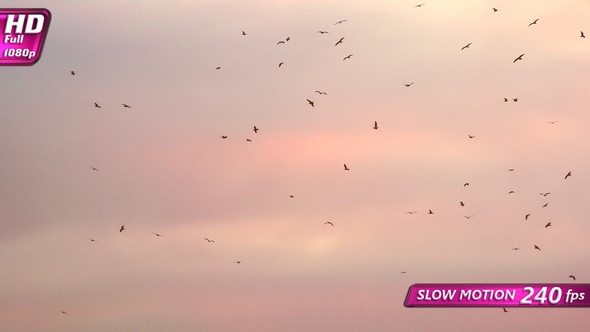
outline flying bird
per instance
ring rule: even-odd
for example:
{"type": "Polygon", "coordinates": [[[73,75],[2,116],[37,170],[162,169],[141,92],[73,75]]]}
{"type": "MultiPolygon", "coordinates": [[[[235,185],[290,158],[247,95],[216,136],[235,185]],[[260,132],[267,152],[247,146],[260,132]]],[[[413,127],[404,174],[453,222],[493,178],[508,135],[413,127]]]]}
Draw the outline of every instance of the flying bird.
{"type": "Polygon", "coordinates": [[[313,107],[314,107],[314,102],[308,99],[307,98],[307,102],[313,107]]]}
{"type": "Polygon", "coordinates": [[[576,279],[574,275],[569,275],[568,279],[569,278],[572,278],[575,282],[576,280],[576,279]]]}
{"type": "Polygon", "coordinates": [[[580,35],[581,38],[585,38],[585,35],[583,31],[580,31],[581,34],[580,35]]]}
{"type": "Polygon", "coordinates": [[[508,102],[508,98],[504,98],[504,102],[508,102]]]}
{"type": "Polygon", "coordinates": [[[91,169],[95,171],[99,171],[100,170],[94,167],[91,167],[91,169]]]}
{"type": "Polygon", "coordinates": [[[525,216],[525,220],[529,220],[528,219],[530,215],[531,214],[526,214],[525,216]]]}
{"type": "Polygon", "coordinates": [[[534,249],[536,249],[540,251],[542,250],[536,245],[534,245],[534,249]]]}
{"type": "Polygon", "coordinates": [[[421,7],[426,4],[424,3],[420,4],[414,6],[416,7],[421,7]]]}
{"type": "Polygon", "coordinates": [[[547,123],[552,124],[554,124],[560,121],[548,121],[547,123]]]}
{"type": "Polygon", "coordinates": [[[73,71],[71,71],[71,75],[74,76],[75,74],[75,72],[73,71]]]}
{"type": "Polygon", "coordinates": [[[243,261],[236,261],[237,264],[239,264],[243,261]]]}
{"type": "Polygon", "coordinates": [[[513,64],[514,63],[519,60],[522,60],[522,57],[526,54],[522,54],[520,55],[515,59],[513,60],[513,64]]]}
{"type": "Polygon", "coordinates": [[[242,29],[242,35],[246,35],[246,34],[242,29]]]}
{"type": "Polygon", "coordinates": [[[572,175],[571,171],[570,170],[566,175],[564,179],[566,179],[572,175]]]}
{"type": "Polygon", "coordinates": [[[123,224],[120,228],[119,232],[123,232],[121,231],[125,230],[125,226],[123,224]]]}
{"type": "Polygon", "coordinates": [[[469,185],[468,181],[467,183],[464,183],[464,187],[470,186],[469,185]]]}
{"type": "Polygon", "coordinates": [[[507,170],[511,172],[515,170],[516,169],[511,168],[507,170]]]}
{"type": "Polygon", "coordinates": [[[319,31],[317,32],[321,34],[330,33],[328,31],[319,31]]]}
{"type": "Polygon", "coordinates": [[[471,219],[470,218],[475,216],[476,215],[465,216],[465,215],[463,216],[467,219],[471,219]]]}
{"type": "Polygon", "coordinates": [[[278,45],[281,44],[285,44],[285,41],[280,41],[276,44],[278,45]]]}
{"type": "Polygon", "coordinates": [[[344,170],[349,171],[349,169],[345,163],[344,166],[344,170]]]}
{"type": "Polygon", "coordinates": [[[221,137],[222,139],[226,139],[229,137],[225,135],[222,135],[221,137]]]}
{"type": "Polygon", "coordinates": [[[499,10],[496,8],[492,8],[494,12],[497,12],[499,10]]]}
{"type": "Polygon", "coordinates": [[[95,242],[97,240],[90,238],[88,239],[92,242],[95,242]]]}
{"type": "Polygon", "coordinates": [[[429,209],[429,213],[427,214],[434,214],[432,210],[429,209]]]}
{"type": "Polygon", "coordinates": [[[280,62],[278,65],[279,69],[284,63],[284,62],[280,62]]]}
{"type": "Polygon", "coordinates": [[[100,108],[102,107],[95,102],[94,105],[95,108],[100,108]]]}
{"type": "Polygon", "coordinates": [[[162,237],[164,236],[160,234],[155,232],[151,232],[157,236],[155,237],[162,237]]]}
{"type": "Polygon", "coordinates": [[[536,24],[537,24],[537,23],[539,19],[538,17],[537,19],[536,19],[527,26],[530,26],[536,24]]]}
{"type": "Polygon", "coordinates": [[[324,225],[328,224],[329,225],[334,226],[332,222],[325,222],[324,225]]]}
{"type": "Polygon", "coordinates": [[[290,41],[290,37],[288,37],[284,40],[287,42],[290,41]]]}
{"type": "Polygon", "coordinates": [[[321,92],[323,91],[316,90],[315,92],[321,95],[327,95],[327,93],[325,92],[321,92]]]}
{"type": "Polygon", "coordinates": [[[409,83],[404,83],[405,88],[406,87],[409,87],[413,85],[415,83],[413,82],[409,83]]]}
{"type": "Polygon", "coordinates": [[[459,203],[461,207],[464,207],[464,204],[461,200],[459,203]]]}
{"type": "Polygon", "coordinates": [[[349,55],[343,58],[343,60],[349,59],[355,54],[349,54],[349,55]]]}
{"type": "Polygon", "coordinates": [[[259,130],[255,125],[253,128],[253,130],[256,134],[259,130]]]}
{"type": "Polygon", "coordinates": [[[508,194],[512,194],[516,192],[512,190],[508,192],[508,194]]]}
{"type": "Polygon", "coordinates": [[[288,197],[293,198],[294,198],[294,195],[291,195],[288,197]]]}
{"type": "Polygon", "coordinates": [[[516,248],[512,248],[512,250],[516,250],[514,251],[521,249],[518,247],[514,247],[516,248]]]}
{"type": "Polygon", "coordinates": [[[548,203],[546,203],[541,207],[544,208],[548,206],[548,203]]]}
{"type": "Polygon", "coordinates": [[[342,43],[344,38],[346,37],[343,37],[339,39],[335,45],[336,46],[342,43]]]}
{"type": "Polygon", "coordinates": [[[468,44],[462,47],[461,50],[463,50],[467,48],[469,48],[472,43],[468,43],[468,44]]]}
{"type": "Polygon", "coordinates": [[[214,69],[218,70],[222,67],[217,67],[214,69]]]}
{"type": "Polygon", "coordinates": [[[215,241],[208,238],[204,238],[204,240],[205,240],[209,243],[215,243],[215,241]]]}
{"type": "Polygon", "coordinates": [[[348,20],[341,20],[339,21],[333,24],[335,25],[340,24],[347,21],[348,20]]]}
{"type": "Polygon", "coordinates": [[[513,98],[513,102],[518,102],[518,98],[513,98]]]}
{"type": "Polygon", "coordinates": [[[245,140],[248,142],[252,142],[252,140],[248,138],[245,140]]]}
{"type": "Polygon", "coordinates": [[[418,211],[409,211],[407,212],[404,213],[411,214],[418,213],[418,211]]]}
{"type": "Polygon", "coordinates": [[[545,196],[549,195],[550,193],[551,192],[547,192],[545,193],[540,193],[540,195],[545,196]]]}
{"type": "Polygon", "coordinates": [[[548,226],[552,226],[551,223],[552,222],[548,222],[545,226],[545,228],[550,227],[548,226]]]}
{"type": "Polygon", "coordinates": [[[378,125],[376,120],[374,123],[373,129],[376,130],[378,129],[378,125]]]}
{"type": "Polygon", "coordinates": [[[476,137],[477,136],[468,135],[469,138],[472,139],[476,137]]]}
{"type": "Polygon", "coordinates": [[[60,312],[63,314],[69,314],[67,312],[63,311],[60,312]]]}
{"type": "Polygon", "coordinates": [[[123,104],[125,103],[122,104],[124,108],[130,108],[132,107],[127,104],[123,104]]]}
{"type": "Polygon", "coordinates": [[[504,313],[508,312],[506,308],[502,307],[504,308],[502,308],[504,313]]]}

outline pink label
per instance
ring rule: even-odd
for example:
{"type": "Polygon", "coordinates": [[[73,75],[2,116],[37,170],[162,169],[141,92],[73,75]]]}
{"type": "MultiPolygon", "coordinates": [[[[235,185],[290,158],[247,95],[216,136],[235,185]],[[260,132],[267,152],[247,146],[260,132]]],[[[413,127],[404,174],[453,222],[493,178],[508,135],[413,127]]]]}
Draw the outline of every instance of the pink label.
{"type": "Polygon", "coordinates": [[[414,284],[409,288],[404,305],[408,307],[590,307],[590,284],[444,284],[414,284]]]}
{"type": "Polygon", "coordinates": [[[51,14],[49,10],[45,9],[5,9],[0,9],[0,65],[32,65],[39,61],[47,34],[51,18],[51,14]]]}

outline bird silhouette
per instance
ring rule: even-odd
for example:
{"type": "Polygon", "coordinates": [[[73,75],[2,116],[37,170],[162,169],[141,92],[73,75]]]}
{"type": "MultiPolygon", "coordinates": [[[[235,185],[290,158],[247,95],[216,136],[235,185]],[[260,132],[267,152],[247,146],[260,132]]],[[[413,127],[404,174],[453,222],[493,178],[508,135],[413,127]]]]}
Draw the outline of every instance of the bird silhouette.
{"type": "Polygon", "coordinates": [[[504,308],[502,308],[504,313],[508,312],[506,308],[502,307],[504,308]]]}
{"type": "Polygon", "coordinates": [[[226,139],[229,137],[225,135],[222,135],[221,137],[222,139],[226,139]]]}
{"type": "Polygon", "coordinates": [[[379,128],[376,120],[374,123],[373,129],[376,130],[379,128]]]}
{"type": "Polygon", "coordinates": [[[554,124],[560,121],[548,121],[547,123],[552,124],[554,124]]]}
{"type": "Polygon", "coordinates": [[[334,224],[333,223],[328,221],[329,222],[325,222],[324,225],[328,224],[329,225],[334,226],[334,224]]]}
{"type": "Polygon", "coordinates": [[[215,241],[208,238],[204,238],[204,240],[205,240],[209,243],[215,243],[215,241]]]}
{"type": "Polygon", "coordinates": [[[512,190],[508,192],[508,194],[512,194],[516,192],[512,190]]]}
{"type": "Polygon", "coordinates": [[[564,179],[566,179],[572,175],[572,173],[570,170],[566,175],[564,179]]]}
{"type": "Polygon", "coordinates": [[[346,37],[343,37],[339,39],[335,45],[336,46],[342,43],[344,38],[346,37]]]}
{"type": "Polygon", "coordinates": [[[552,222],[548,222],[545,226],[545,228],[550,227],[548,226],[552,226],[551,223],[552,222]]]}
{"type": "Polygon", "coordinates": [[[537,19],[536,19],[527,26],[530,26],[536,24],[537,24],[537,23],[539,19],[538,17],[537,19]]]}
{"type": "Polygon", "coordinates": [[[314,102],[308,99],[307,98],[307,102],[313,107],[314,107],[314,102]]]}
{"type": "Polygon", "coordinates": [[[318,91],[320,90],[315,90],[315,92],[321,95],[327,95],[327,93],[326,92],[318,91]]]}
{"type": "Polygon", "coordinates": [[[405,88],[406,87],[409,87],[413,85],[415,83],[413,82],[409,83],[404,83],[405,88]]]}
{"type": "Polygon", "coordinates": [[[63,314],[69,314],[67,312],[63,311],[60,312],[63,314]]]}
{"type": "Polygon", "coordinates": [[[278,65],[279,69],[284,63],[284,62],[280,62],[278,65]]]}
{"type": "Polygon", "coordinates": [[[410,214],[418,213],[418,211],[406,211],[408,212],[404,212],[406,213],[412,215],[410,214]]]}
{"type": "Polygon", "coordinates": [[[515,59],[513,60],[513,64],[514,63],[519,60],[522,60],[522,57],[526,54],[522,54],[520,55],[515,59]]]}
{"type": "Polygon", "coordinates": [[[420,4],[414,6],[416,7],[421,7],[425,5],[425,3],[420,4]]]}
{"type": "Polygon", "coordinates": [[[466,187],[470,185],[468,182],[466,184],[465,182],[463,186],[466,187]]]}
{"type": "Polygon", "coordinates": [[[285,41],[280,41],[276,44],[278,45],[281,44],[285,44],[285,41]]]}
{"type": "Polygon", "coordinates": [[[160,234],[155,232],[151,232],[157,236],[155,237],[162,237],[164,236],[160,234]]]}
{"type": "Polygon", "coordinates": [[[541,207],[544,208],[548,206],[548,203],[546,203],[541,207]]]}
{"type": "Polygon", "coordinates": [[[123,224],[120,228],[119,232],[123,232],[121,231],[125,230],[125,226],[123,224]]]}
{"type": "Polygon", "coordinates": [[[461,207],[464,207],[464,204],[461,200],[459,203],[461,207]]]}
{"type": "Polygon", "coordinates": [[[246,35],[246,34],[242,29],[241,33],[242,31],[242,35],[246,35]]]}
{"type": "Polygon", "coordinates": [[[468,44],[462,47],[461,50],[463,50],[467,48],[469,48],[472,43],[468,43],[468,44]]]}
{"type": "Polygon", "coordinates": [[[583,31],[580,31],[580,36],[581,38],[585,38],[585,35],[583,31]]]}
{"type": "Polygon", "coordinates": [[[323,34],[330,33],[327,31],[318,31],[318,33],[323,34]]]}
{"type": "Polygon", "coordinates": [[[123,104],[125,103],[122,104],[124,108],[131,108],[131,106],[127,104],[123,104]]]}
{"type": "Polygon", "coordinates": [[[518,102],[518,98],[513,98],[513,102],[518,102]]]}
{"type": "Polygon", "coordinates": [[[349,54],[349,55],[343,58],[343,60],[349,59],[355,54],[349,54]]]}
{"type": "Polygon", "coordinates": [[[333,24],[335,25],[340,24],[344,22],[347,22],[347,20],[341,20],[333,24]]]}
{"type": "Polygon", "coordinates": [[[540,195],[545,196],[546,196],[552,193],[549,192],[545,192],[547,193],[540,193],[540,195]]]}
{"type": "Polygon", "coordinates": [[[294,198],[294,195],[291,195],[288,197],[293,198],[294,198]]]}
{"type": "Polygon", "coordinates": [[[469,138],[472,139],[476,137],[477,136],[468,135],[469,138]]]}
{"type": "Polygon", "coordinates": [[[529,220],[528,219],[530,215],[531,214],[526,214],[525,216],[525,220],[529,220]]]}
{"type": "Polygon", "coordinates": [[[102,107],[95,102],[94,105],[95,108],[100,108],[102,107]]]}
{"type": "Polygon", "coordinates": [[[253,128],[253,130],[256,134],[259,130],[255,125],[253,128]]]}
{"type": "Polygon", "coordinates": [[[536,249],[540,251],[541,251],[540,247],[539,247],[536,245],[534,245],[534,249],[536,249]]]}
{"type": "Polygon", "coordinates": [[[344,166],[344,170],[349,171],[349,169],[345,163],[344,166]]]}
{"type": "Polygon", "coordinates": [[[497,12],[499,10],[496,8],[492,8],[494,12],[497,12]]]}
{"type": "Polygon", "coordinates": [[[506,171],[508,171],[512,172],[513,171],[516,169],[511,168],[506,171]]]}
{"type": "Polygon", "coordinates": [[[95,171],[99,171],[100,170],[94,167],[91,167],[91,169],[95,171]]]}
{"type": "Polygon", "coordinates": [[[222,67],[217,66],[219,67],[214,68],[217,70],[218,70],[222,67]]]}
{"type": "Polygon", "coordinates": [[[252,142],[252,140],[248,138],[245,140],[248,142],[252,142]]]}
{"type": "Polygon", "coordinates": [[[432,210],[429,209],[428,215],[429,214],[434,214],[432,210]]]}
{"type": "Polygon", "coordinates": [[[74,76],[75,74],[75,72],[73,71],[71,71],[71,75],[74,76]]]}
{"type": "Polygon", "coordinates": [[[516,248],[512,248],[512,250],[516,250],[514,251],[521,249],[518,247],[514,247],[516,248]]]}
{"type": "Polygon", "coordinates": [[[569,275],[568,279],[569,278],[572,278],[575,282],[576,280],[576,279],[574,275],[569,275]]]}
{"type": "Polygon", "coordinates": [[[239,264],[243,261],[236,261],[237,264],[239,264]]]}
{"type": "Polygon", "coordinates": [[[288,37],[284,40],[287,42],[290,41],[290,37],[288,37]]]}
{"type": "Polygon", "coordinates": [[[504,98],[504,102],[508,102],[508,98],[504,98]]]}
{"type": "Polygon", "coordinates": [[[92,242],[95,242],[97,240],[90,238],[88,239],[92,242]]]}
{"type": "Polygon", "coordinates": [[[465,216],[465,215],[463,216],[467,219],[471,219],[470,218],[475,216],[476,215],[465,216]]]}

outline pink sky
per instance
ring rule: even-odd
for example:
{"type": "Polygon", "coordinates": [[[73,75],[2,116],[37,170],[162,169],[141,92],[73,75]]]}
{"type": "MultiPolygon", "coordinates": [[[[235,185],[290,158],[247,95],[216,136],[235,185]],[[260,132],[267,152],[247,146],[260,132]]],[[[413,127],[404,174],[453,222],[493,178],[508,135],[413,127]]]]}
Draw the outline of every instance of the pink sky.
{"type": "Polygon", "coordinates": [[[45,7],[53,16],[42,58],[34,67],[2,67],[0,125],[0,331],[524,331],[581,330],[590,323],[587,309],[471,308],[404,308],[407,287],[415,283],[550,283],[589,282],[590,265],[588,209],[590,156],[585,143],[590,141],[590,93],[590,41],[579,37],[581,29],[590,34],[590,4],[586,1],[432,1],[417,9],[410,1],[225,1],[10,1],[5,7],[45,7]]]}

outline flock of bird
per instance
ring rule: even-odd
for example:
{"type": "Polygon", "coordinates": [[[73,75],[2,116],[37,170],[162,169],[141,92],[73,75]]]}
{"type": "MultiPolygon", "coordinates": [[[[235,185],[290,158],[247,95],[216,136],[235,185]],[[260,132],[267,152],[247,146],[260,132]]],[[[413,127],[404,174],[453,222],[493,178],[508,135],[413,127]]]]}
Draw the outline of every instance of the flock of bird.
{"type": "MultiPolygon", "coordinates": [[[[289,42],[292,38],[288,37],[277,42],[277,46],[282,46],[289,42]]],[[[345,36],[341,36],[335,43],[333,47],[337,47],[345,42],[345,36]]],[[[524,52],[512,60],[512,63],[516,63],[519,61],[524,61],[524,52]]],[[[474,43],[470,42],[460,48],[460,51],[464,51],[472,47],[474,43]]],[[[311,107],[317,106],[313,100],[306,98],[307,104],[311,107]]],[[[325,91],[315,90],[318,96],[325,96],[329,95],[325,91]]],[[[261,129],[255,125],[251,128],[254,134],[258,134],[261,129]]],[[[215,244],[214,240],[205,236],[203,240],[210,244],[215,244]]],[[[528,25],[529,27],[539,24],[540,19],[537,18],[528,25]]],[[[372,127],[374,131],[379,129],[378,121],[375,120],[372,127]]],[[[477,215],[472,214],[462,216],[469,221],[477,215]]],[[[541,251],[541,248],[536,244],[532,244],[530,249],[541,251]]],[[[413,87],[414,83],[413,81],[409,83],[402,83],[405,88],[413,87]]],[[[419,211],[412,210],[403,212],[410,215],[418,214],[419,211]]],[[[322,29],[316,32],[322,36],[330,32],[322,29]]],[[[572,176],[572,171],[568,171],[563,178],[566,180],[572,176]]],[[[347,163],[343,163],[343,171],[351,171],[347,163]]],[[[325,221],[324,225],[333,227],[336,225],[331,221],[325,221]]],[[[466,206],[465,200],[460,200],[458,204],[462,208],[466,206]]],[[[347,20],[341,20],[334,23],[335,26],[347,22],[347,20]]],[[[119,234],[126,230],[125,225],[120,225],[119,234]]],[[[350,54],[341,59],[346,60],[351,59],[354,54],[350,54]]],[[[162,233],[152,232],[155,237],[163,237],[162,233]]],[[[103,107],[94,101],[94,108],[100,109],[103,107]]],[[[547,222],[544,226],[544,228],[552,227],[552,222],[547,222]]],[[[131,108],[131,106],[125,103],[121,103],[123,108],[131,108]]],[[[523,218],[528,221],[531,213],[527,213],[523,218]]],[[[432,215],[435,213],[432,209],[428,209],[427,214],[432,215]]],[[[240,35],[245,36],[249,35],[243,29],[240,35]]],[[[464,182],[463,187],[465,188],[469,187],[469,182],[464,182]]],[[[539,193],[545,198],[550,192],[539,193]]],[[[513,97],[511,102],[518,102],[518,97],[513,97]]],[[[475,139],[476,135],[468,135],[468,139],[475,139]]],[[[414,6],[418,8],[427,5],[424,3],[414,6]]],[[[91,167],[90,170],[98,172],[99,168],[91,167]]],[[[580,30],[580,37],[585,38],[584,32],[580,30]]],[[[576,279],[574,275],[568,275],[574,282],[576,279]]],[[[513,247],[512,250],[516,251],[522,249],[519,247],[513,247]]],[[[224,140],[229,136],[224,134],[220,138],[224,140]]],[[[278,65],[279,68],[283,66],[285,62],[280,62],[278,65]]],[[[509,102],[510,98],[504,97],[504,102],[509,102]]],[[[92,243],[97,241],[93,238],[88,238],[92,243]]],[[[247,137],[246,142],[252,142],[252,139],[247,137]]],[[[498,12],[498,8],[492,8],[493,12],[498,12]]],[[[214,70],[220,70],[222,66],[217,66],[214,70]]],[[[511,190],[507,194],[515,194],[515,191],[511,190]]],[[[548,202],[540,207],[544,208],[548,206],[548,202]]],[[[554,124],[559,121],[551,121],[547,123],[554,124]]],[[[73,76],[77,74],[72,70],[70,73],[73,76]]],[[[408,271],[402,271],[401,274],[406,274],[408,271]]],[[[237,260],[236,263],[241,263],[241,260],[237,260]]],[[[514,171],[514,169],[508,169],[508,171],[514,171]]],[[[66,314],[68,313],[62,310],[62,313],[66,314]]],[[[295,197],[291,194],[290,199],[295,197]]],[[[502,309],[507,312],[505,308],[502,309]]]]}

